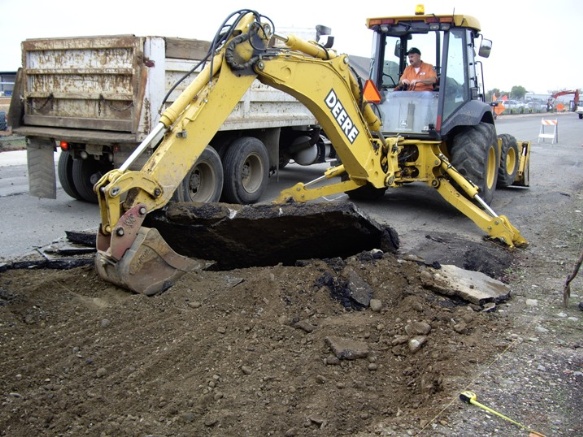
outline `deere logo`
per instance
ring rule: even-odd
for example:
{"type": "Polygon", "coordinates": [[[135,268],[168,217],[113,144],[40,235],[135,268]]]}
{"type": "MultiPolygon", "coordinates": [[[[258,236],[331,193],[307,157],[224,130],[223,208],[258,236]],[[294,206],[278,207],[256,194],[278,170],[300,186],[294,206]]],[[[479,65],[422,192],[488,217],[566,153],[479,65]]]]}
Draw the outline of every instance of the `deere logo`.
{"type": "Polygon", "coordinates": [[[353,122],[347,113],[342,104],[333,90],[331,90],[325,100],[326,104],[330,110],[334,118],[337,122],[348,139],[351,144],[354,142],[360,131],[355,127],[353,122]]]}

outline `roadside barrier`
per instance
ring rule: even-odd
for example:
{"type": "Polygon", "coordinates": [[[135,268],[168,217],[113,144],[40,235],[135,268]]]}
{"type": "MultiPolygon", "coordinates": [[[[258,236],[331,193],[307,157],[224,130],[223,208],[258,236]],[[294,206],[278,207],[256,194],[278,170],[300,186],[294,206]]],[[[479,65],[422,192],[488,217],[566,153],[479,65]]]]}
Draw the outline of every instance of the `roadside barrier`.
{"type": "Polygon", "coordinates": [[[542,138],[543,142],[547,139],[551,139],[551,145],[558,141],[558,119],[544,119],[544,117],[541,121],[541,125],[540,132],[538,136],[538,143],[542,138]],[[552,130],[552,133],[548,132],[552,130]]]}

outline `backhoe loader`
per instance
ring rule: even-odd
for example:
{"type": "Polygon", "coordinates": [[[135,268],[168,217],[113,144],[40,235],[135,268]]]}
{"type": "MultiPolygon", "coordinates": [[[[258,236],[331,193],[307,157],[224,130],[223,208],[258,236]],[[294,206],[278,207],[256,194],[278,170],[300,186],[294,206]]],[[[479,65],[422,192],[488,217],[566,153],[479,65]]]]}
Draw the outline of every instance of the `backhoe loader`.
{"type": "Polygon", "coordinates": [[[496,137],[491,110],[480,94],[475,62],[473,58],[474,38],[478,36],[479,24],[473,17],[454,15],[445,16],[427,15],[369,19],[366,24],[374,31],[377,50],[371,61],[371,74],[366,83],[353,72],[348,57],[319,43],[276,34],[272,21],[252,10],[242,10],[230,16],[232,24],[214,38],[211,61],[173,104],[163,113],[158,124],[122,167],[105,174],[95,185],[101,217],[97,240],[96,269],[102,278],[136,292],[152,295],[167,289],[182,273],[203,267],[201,263],[175,253],[155,229],[142,226],[147,214],[166,205],[185,175],[200,156],[214,134],[255,79],[295,97],[313,113],[338,156],[338,162],[315,181],[285,189],[275,201],[283,207],[290,202],[304,202],[339,193],[346,193],[352,198],[376,198],[391,188],[414,182],[421,182],[433,187],[452,205],[472,220],[490,237],[511,246],[525,246],[527,242],[505,216],[496,214],[488,205],[497,183],[527,185],[529,144],[521,141],[522,152],[513,136],[496,137]],[[404,65],[408,44],[414,34],[428,35],[434,33],[436,56],[449,62],[437,62],[439,82],[437,91],[394,91],[398,76],[404,65]],[[155,150],[141,171],[128,170],[134,159],[150,147],[155,150]],[[390,38],[397,42],[388,51],[390,38]],[[398,62],[389,60],[390,53],[398,62]]]}

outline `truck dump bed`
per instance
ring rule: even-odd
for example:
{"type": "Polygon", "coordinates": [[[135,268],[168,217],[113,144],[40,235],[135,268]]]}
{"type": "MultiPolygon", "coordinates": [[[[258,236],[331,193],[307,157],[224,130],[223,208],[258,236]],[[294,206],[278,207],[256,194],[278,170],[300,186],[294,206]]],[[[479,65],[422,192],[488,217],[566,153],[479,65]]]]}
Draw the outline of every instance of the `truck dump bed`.
{"type": "MultiPolygon", "coordinates": [[[[117,35],[68,38],[31,39],[22,42],[21,101],[21,122],[14,131],[22,135],[49,136],[78,141],[97,141],[101,144],[121,142],[137,143],[144,139],[159,119],[159,111],[167,94],[179,79],[192,70],[207,53],[210,43],[200,40],[149,36],[117,35]]],[[[235,109],[225,124],[222,130],[249,129],[314,124],[316,120],[307,109],[291,96],[256,82],[235,109]]],[[[166,103],[171,103],[195,77],[196,72],[177,86],[168,97],[166,103]]]]}

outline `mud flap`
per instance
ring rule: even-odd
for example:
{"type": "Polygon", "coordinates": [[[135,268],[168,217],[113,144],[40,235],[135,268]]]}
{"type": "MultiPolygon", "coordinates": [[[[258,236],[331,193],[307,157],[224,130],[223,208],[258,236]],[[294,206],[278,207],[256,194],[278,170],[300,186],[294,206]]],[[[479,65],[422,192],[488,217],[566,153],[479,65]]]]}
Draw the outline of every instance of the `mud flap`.
{"type": "Polygon", "coordinates": [[[27,156],[29,187],[29,194],[34,197],[52,199],[56,199],[56,181],[54,144],[51,140],[39,138],[29,138],[29,144],[27,147],[27,156]]]}
{"type": "Polygon", "coordinates": [[[142,227],[138,232],[136,239],[120,260],[116,261],[101,250],[96,254],[95,266],[99,276],[105,280],[138,293],[150,296],[163,292],[170,287],[183,275],[188,272],[202,269],[208,266],[207,262],[185,257],[178,254],[166,243],[157,230],[152,228],[142,227]]]}

